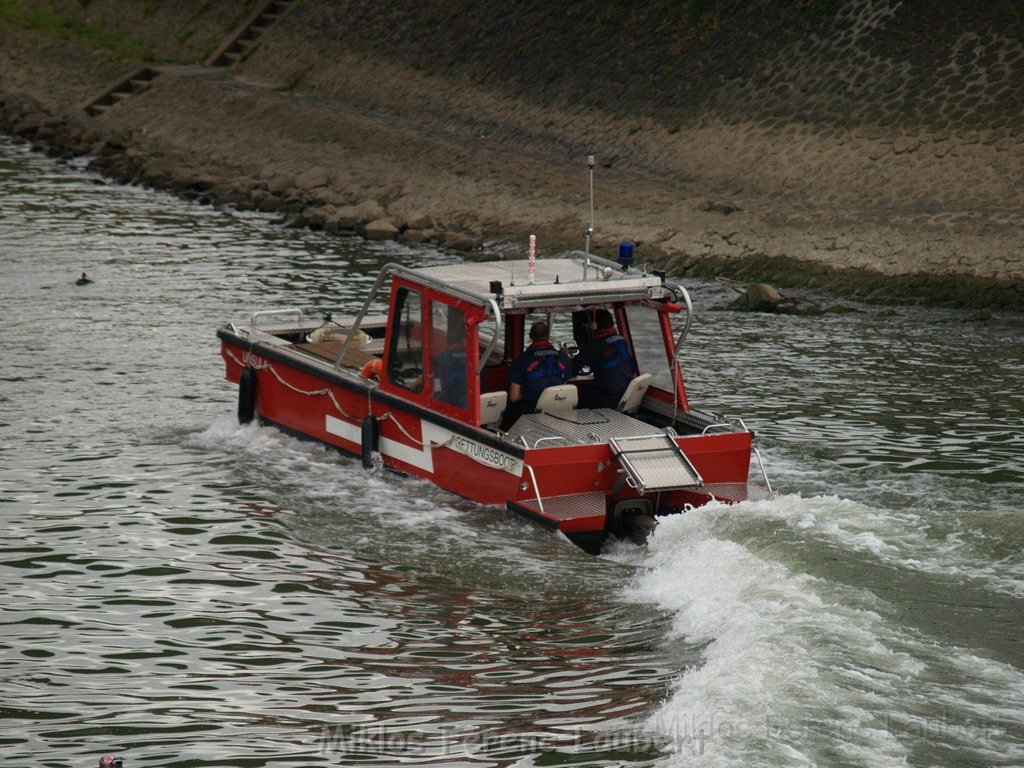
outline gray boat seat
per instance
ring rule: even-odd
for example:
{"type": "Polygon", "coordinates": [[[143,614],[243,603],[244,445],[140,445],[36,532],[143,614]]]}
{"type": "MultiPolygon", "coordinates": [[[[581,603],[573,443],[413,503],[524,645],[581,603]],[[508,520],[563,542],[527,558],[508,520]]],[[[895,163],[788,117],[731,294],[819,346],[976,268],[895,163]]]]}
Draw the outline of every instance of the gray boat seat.
{"type": "Polygon", "coordinates": [[[632,413],[638,409],[651,384],[652,374],[646,373],[633,378],[621,397],[619,402],[616,407],[619,412],[626,413],[632,413]]]}
{"type": "Polygon", "coordinates": [[[560,413],[573,410],[578,402],[578,390],[572,383],[548,387],[543,391],[538,399],[536,410],[545,413],[560,413]]]}
{"type": "Polygon", "coordinates": [[[504,391],[497,391],[480,394],[480,426],[485,427],[498,423],[507,405],[508,392],[504,391]]]}

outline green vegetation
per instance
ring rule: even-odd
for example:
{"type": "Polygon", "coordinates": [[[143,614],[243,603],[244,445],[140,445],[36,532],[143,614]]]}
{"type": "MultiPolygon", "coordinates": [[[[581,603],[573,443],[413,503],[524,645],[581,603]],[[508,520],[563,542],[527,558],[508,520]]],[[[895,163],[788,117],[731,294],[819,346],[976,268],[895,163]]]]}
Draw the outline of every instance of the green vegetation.
{"type": "Polygon", "coordinates": [[[835,4],[835,0],[812,0],[810,4],[810,10],[813,16],[824,17],[830,12],[835,4]]]}
{"type": "Polygon", "coordinates": [[[108,52],[113,58],[150,62],[156,59],[155,49],[129,36],[122,35],[114,31],[66,17],[44,0],[0,0],[0,23],[6,23],[16,27],[32,30],[48,36],[77,41],[96,50],[108,52]]]}
{"type": "Polygon", "coordinates": [[[701,18],[711,7],[714,3],[714,0],[685,0],[681,7],[683,17],[686,21],[691,23],[701,18]]]}

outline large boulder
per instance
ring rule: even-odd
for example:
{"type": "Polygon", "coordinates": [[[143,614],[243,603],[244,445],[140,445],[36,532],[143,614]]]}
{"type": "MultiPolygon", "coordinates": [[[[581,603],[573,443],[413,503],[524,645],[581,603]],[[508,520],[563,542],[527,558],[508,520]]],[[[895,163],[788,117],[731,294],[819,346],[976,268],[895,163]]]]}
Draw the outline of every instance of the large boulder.
{"type": "Polygon", "coordinates": [[[328,217],[323,227],[329,231],[348,230],[355,230],[367,222],[361,215],[356,206],[342,206],[337,208],[333,214],[328,217]]]}
{"type": "Polygon", "coordinates": [[[148,159],[143,167],[141,175],[146,182],[154,186],[161,187],[170,187],[173,179],[178,171],[176,163],[171,159],[161,155],[157,155],[148,159]]]}
{"type": "Polygon", "coordinates": [[[286,202],[281,198],[275,195],[269,193],[256,206],[256,210],[263,212],[276,212],[282,210],[286,202]]]}
{"type": "Polygon", "coordinates": [[[283,195],[291,190],[295,185],[295,178],[285,173],[276,173],[266,179],[267,190],[274,195],[283,195]]]}
{"type": "Polygon", "coordinates": [[[20,116],[15,123],[14,128],[15,134],[23,138],[31,138],[35,136],[47,125],[51,118],[45,111],[34,111],[20,116]]]}
{"type": "Polygon", "coordinates": [[[747,286],[746,291],[738,297],[730,304],[730,308],[748,311],[771,312],[775,311],[782,299],[778,291],[768,284],[760,283],[755,283],[747,286]]]}
{"type": "Polygon", "coordinates": [[[322,229],[330,218],[337,212],[334,206],[330,205],[324,205],[311,213],[307,218],[307,222],[311,228],[318,229],[322,229]]]}
{"type": "Polygon", "coordinates": [[[430,215],[419,212],[410,212],[405,217],[406,224],[410,229],[423,230],[427,230],[432,228],[434,223],[430,215]]]}
{"type": "Polygon", "coordinates": [[[383,219],[379,219],[369,223],[365,226],[364,233],[368,240],[383,240],[394,239],[398,234],[398,229],[388,221],[383,219]]]}
{"type": "Polygon", "coordinates": [[[312,203],[323,205],[330,205],[336,207],[344,205],[346,201],[344,197],[333,190],[325,186],[320,186],[310,190],[304,195],[306,199],[312,203]]]}
{"type": "Polygon", "coordinates": [[[391,223],[400,231],[407,229],[407,224],[404,216],[399,213],[390,213],[384,218],[391,223]]]}
{"type": "Polygon", "coordinates": [[[215,185],[209,192],[211,199],[220,205],[236,205],[247,199],[247,193],[239,190],[230,181],[215,185]]]}
{"type": "Polygon", "coordinates": [[[2,106],[5,120],[11,123],[15,122],[23,116],[33,112],[44,113],[45,109],[42,103],[33,97],[26,94],[16,93],[9,93],[4,96],[2,106]]]}
{"type": "Polygon", "coordinates": [[[475,250],[479,245],[478,241],[467,234],[456,232],[449,232],[444,236],[443,246],[448,249],[465,252],[475,250]]]}
{"type": "MultiPolygon", "coordinates": [[[[383,207],[374,200],[368,200],[354,206],[341,206],[337,208],[336,213],[327,221],[334,222],[335,229],[346,230],[363,230],[369,223],[384,219],[385,215],[383,207]]],[[[325,229],[332,229],[326,225],[325,229]]]]}
{"type": "Polygon", "coordinates": [[[309,191],[321,187],[325,187],[329,185],[330,181],[330,175],[325,171],[321,169],[309,169],[296,176],[294,180],[294,186],[303,191],[309,191]]]}
{"type": "Polygon", "coordinates": [[[368,199],[354,206],[355,213],[360,217],[362,223],[366,223],[384,218],[386,213],[382,205],[374,199],[368,199]]]}

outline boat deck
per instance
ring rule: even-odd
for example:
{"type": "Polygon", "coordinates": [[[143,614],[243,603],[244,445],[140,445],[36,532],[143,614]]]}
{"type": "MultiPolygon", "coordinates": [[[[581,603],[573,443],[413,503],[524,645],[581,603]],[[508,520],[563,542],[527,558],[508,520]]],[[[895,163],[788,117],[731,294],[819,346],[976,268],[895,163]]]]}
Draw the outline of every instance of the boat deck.
{"type": "Polygon", "coordinates": [[[604,530],[606,498],[602,492],[587,492],[560,496],[545,497],[539,500],[535,498],[517,501],[507,501],[506,508],[532,518],[546,526],[560,530],[564,533],[575,533],[585,531],[604,530]]]}
{"type": "Polygon", "coordinates": [[[507,433],[509,441],[520,443],[530,448],[585,445],[608,442],[610,438],[639,437],[661,434],[658,429],[640,420],[612,409],[579,409],[556,414],[548,413],[527,414],[519,418],[507,433]]]}

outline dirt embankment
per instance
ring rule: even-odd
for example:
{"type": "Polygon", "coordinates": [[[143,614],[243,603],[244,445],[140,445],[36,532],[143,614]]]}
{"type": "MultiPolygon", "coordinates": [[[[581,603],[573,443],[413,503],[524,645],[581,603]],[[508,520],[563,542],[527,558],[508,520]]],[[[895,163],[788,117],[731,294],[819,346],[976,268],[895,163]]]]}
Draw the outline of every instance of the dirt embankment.
{"type": "Polygon", "coordinates": [[[988,3],[981,9],[941,0],[924,9],[894,0],[813,0],[791,3],[690,0],[675,4],[631,4],[602,0],[561,7],[536,0],[502,6],[458,0],[359,2],[298,1],[231,67],[195,66],[251,11],[251,3],[223,0],[192,6],[157,0],[141,5],[108,0],[52,0],[50,20],[7,17],[0,25],[0,128],[69,153],[90,153],[103,171],[221,203],[283,211],[300,224],[467,248],[536,231],[547,250],[580,246],[586,215],[585,155],[597,155],[597,247],[609,252],[622,238],[637,241],[641,258],[670,264],[676,271],[826,287],[846,293],[1023,309],[1024,299],[1024,12],[1014,0],[988,3]],[[139,65],[125,56],[167,63],[146,90],[92,118],[80,106],[104,84],[139,65]]]}

